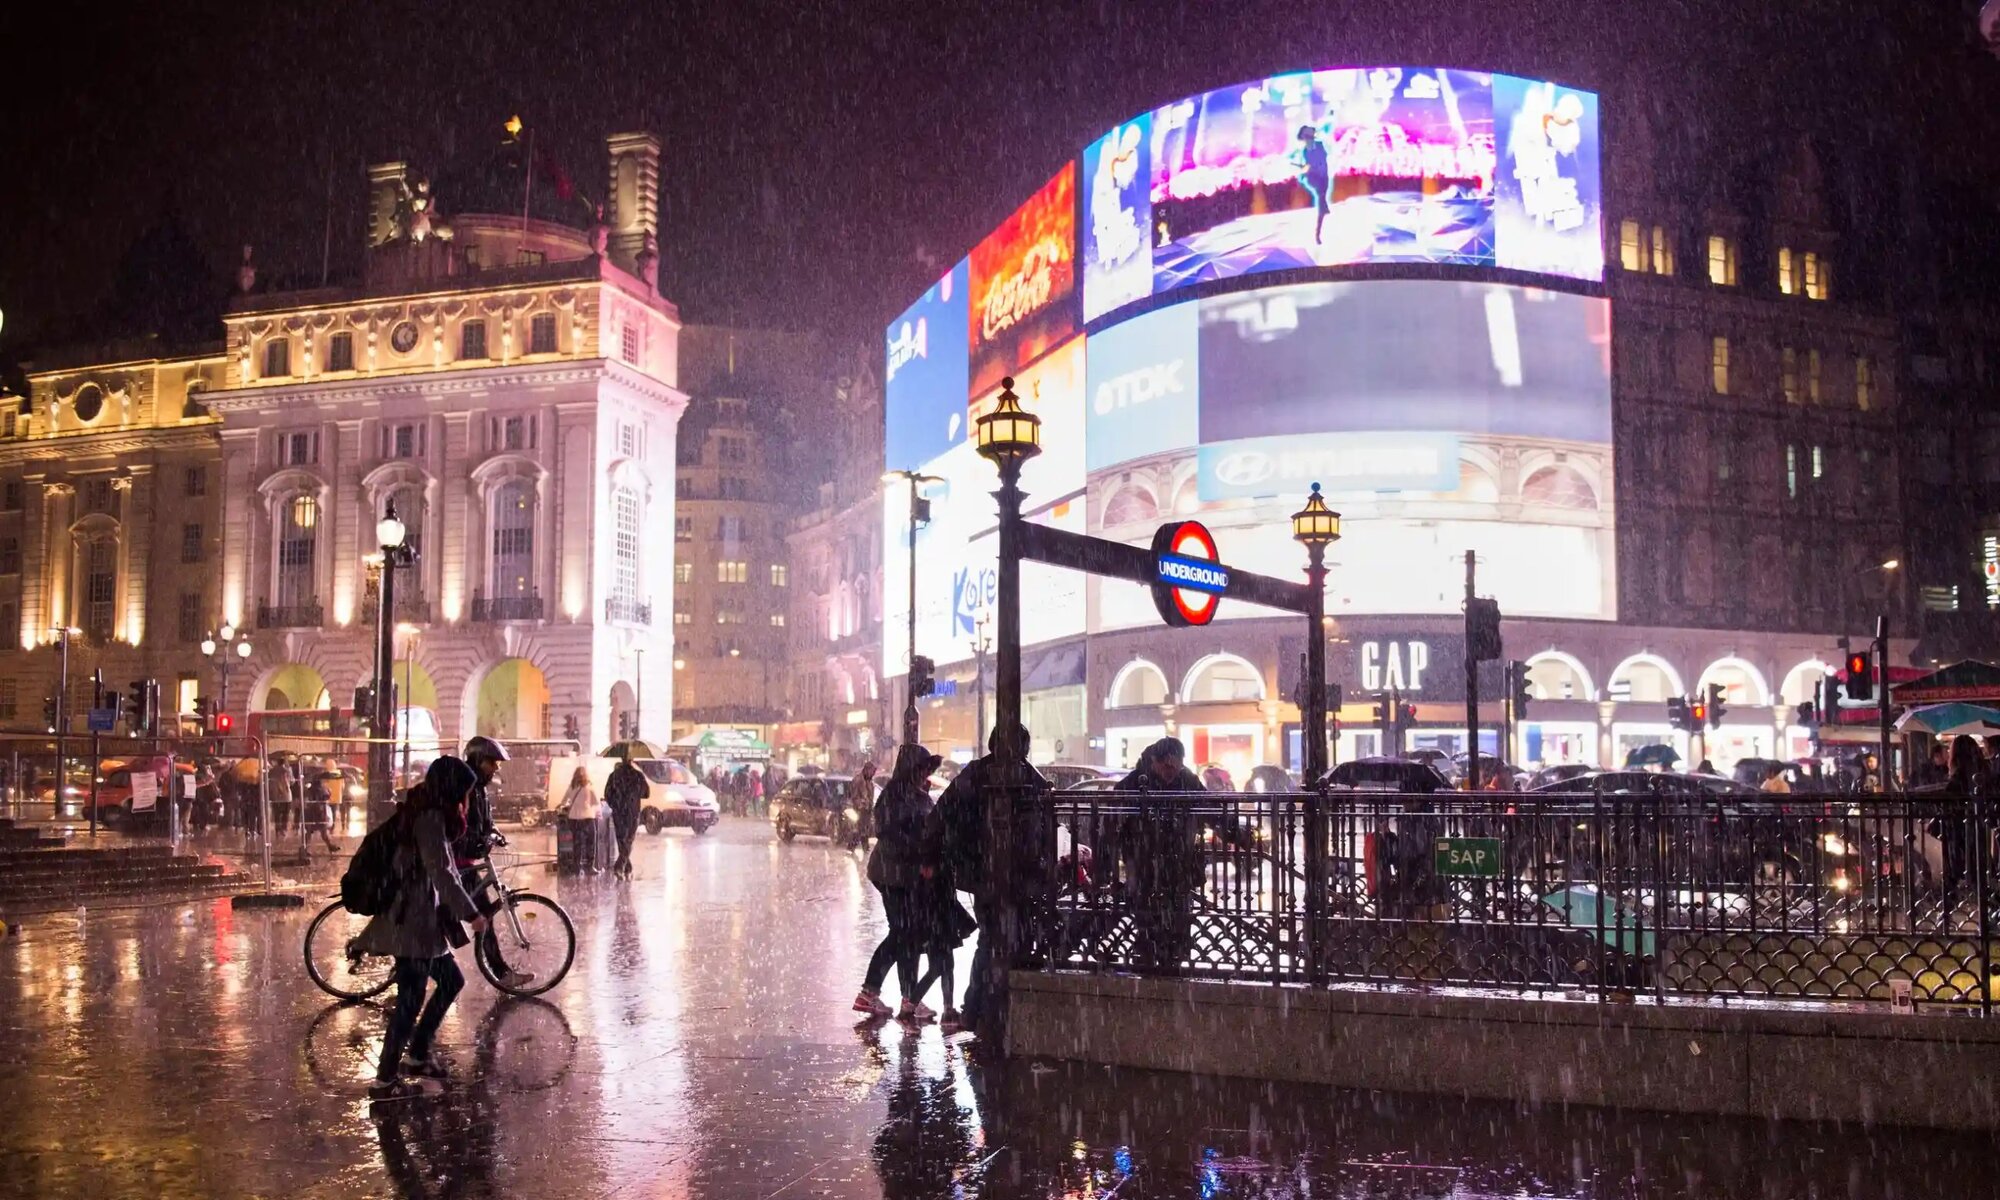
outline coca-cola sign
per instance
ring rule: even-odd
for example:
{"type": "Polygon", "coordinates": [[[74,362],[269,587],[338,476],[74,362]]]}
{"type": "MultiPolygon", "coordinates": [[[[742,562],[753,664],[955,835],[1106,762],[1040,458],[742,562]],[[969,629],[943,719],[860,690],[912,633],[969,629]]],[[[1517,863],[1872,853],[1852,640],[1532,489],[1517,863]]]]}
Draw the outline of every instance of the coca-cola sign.
{"type": "Polygon", "coordinates": [[[1015,373],[1041,357],[1075,332],[1075,167],[1066,166],[978,245],[971,254],[971,317],[968,328],[972,396],[988,390],[1004,375],[1015,373]]]}

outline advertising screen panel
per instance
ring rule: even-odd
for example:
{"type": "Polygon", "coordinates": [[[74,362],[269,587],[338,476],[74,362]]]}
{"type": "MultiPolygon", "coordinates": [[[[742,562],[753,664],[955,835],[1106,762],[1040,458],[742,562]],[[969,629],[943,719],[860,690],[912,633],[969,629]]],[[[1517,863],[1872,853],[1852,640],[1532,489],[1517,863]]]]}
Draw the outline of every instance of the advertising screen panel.
{"type": "Polygon", "coordinates": [[[1089,338],[1085,446],[1087,470],[1094,470],[1160,453],[1193,447],[1198,439],[1200,380],[1198,306],[1191,302],[1149,312],[1113,326],[1089,338]]]}
{"type": "Polygon", "coordinates": [[[1595,94],[1498,73],[1493,78],[1493,106],[1498,142],[1498,172],[1495,184],[1495,239],[1499,266],[1599,281],[1603,271],[1602,208],[1599,157],[1598,100],[1595,94]]]}
{"type": "Polygon", "coordinates": [[[914,469],[948,450],[966,437],[968,292],[969,260],[961,260],[890,326],[887,333],[885,379],[886,461],[890,470],[914,469]]]}
{"type": "Polygon", "coordinates": [[[1076,164],[1069,163],[975,248],[970,257],[971,307],[967,342],[970,359],[970,394],[977,394],[997,385],[1000,379],[1037,359],[1077,330],[1074,265],[1076,164]]]}
{"type": "Polygon", "coordinates": [[[1082,168],[1086,217],[1080,253],[1083,260],[1083,315],[1086,322],[1125,304],[1149,296],[1152,291],[1150,114],[1145,114],[1115,128],[1083,151],[1082,168]]]}

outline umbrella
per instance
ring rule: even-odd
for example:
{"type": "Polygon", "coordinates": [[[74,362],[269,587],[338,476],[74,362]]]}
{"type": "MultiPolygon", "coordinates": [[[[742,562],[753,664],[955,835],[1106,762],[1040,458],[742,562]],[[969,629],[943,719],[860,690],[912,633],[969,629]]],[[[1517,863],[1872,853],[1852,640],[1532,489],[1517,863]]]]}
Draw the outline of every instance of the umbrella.
{"type": "Polygon", "coordinates": [[[1899,732],[1923,732],[1938,738],[1952,737],[1962,733],[1980,735],[2000,730],[2000,709],[1964,702],[1950,702],[1909,709],[1895,724],[1899,732]]]}
{"type": "Polygon", "coordinates": [[[1609,947],[1629,955],[1652,958],[1656,951],[1656,935],[1650,927],[1643,927],[1638,914],[1623,906],[1614,898],[1607,901],[1595,886],[1573,885],[1541,898],[1541,902],[1557,913],[1568,926],[1598,934],[1609,947]]]}
{"type": "Polygon", "coordinates": [[[1637,768],[1655,765],[1667,767],[1678,761],[1680,757],[1677,752],[1667,745],[1655,743],[1637,748],[1628,753],[1625,764],[1626,768],[1637,768]]]}
{"type": "Polygon", "coordinates": [[[605,747],[599,754],[603,757],[624,757],[628,753],[632,759],[656,759],[664,757],[652,743],[638,739],[629,739],[623,741],[615,742],[605,747]]]}

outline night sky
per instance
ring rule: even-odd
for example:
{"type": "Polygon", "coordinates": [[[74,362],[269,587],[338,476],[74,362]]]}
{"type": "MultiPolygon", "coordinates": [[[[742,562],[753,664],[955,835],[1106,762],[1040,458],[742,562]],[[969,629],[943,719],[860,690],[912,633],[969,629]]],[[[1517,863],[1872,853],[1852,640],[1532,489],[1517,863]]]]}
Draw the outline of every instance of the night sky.
{"type": "Polygon", "coordinates": [[[1115,121],[1176,96],[1286,68],[1378,61],[1497,68],[1603,90],[1608,138],[1616,142],[1620,93],[1646,105],[1672,137],[1667,170],[1691,161],[1737,187],[1768,158],[1762,144],[1808,134],[1845,156],[1848,181],[1885,153],[1917,152],[1973,213],[1992,217],[1995,150],[1971,151],[1991,123],[2000,65],[1974,48],[1969,0],[1614,3],[1216,3],[1205,0],[1077,0],[1073,3],[703,3],[400,5],[336,2],[13,7],[0,21],[0,43],[12,50],[1,131],[0,354],[16,355],[136,319],[114,301],[120,261],[143,232],[178,224],[209,293],[220,297],[240,244],[253,243],[268,282],[318,284],[330,209],[333,280],[358,272],[366,162],[401,157],[437,173],[452,156],[498,143],[502,121],[518,112],[587,192],[603,191],[602,134],[637,126],[663,136],[663,287],[690,320],[779,326],[865,339],[1071,155],[1115,121]],[[1728,144],[1739,162],[1720,167],[1715,146],[1728,144]]]}

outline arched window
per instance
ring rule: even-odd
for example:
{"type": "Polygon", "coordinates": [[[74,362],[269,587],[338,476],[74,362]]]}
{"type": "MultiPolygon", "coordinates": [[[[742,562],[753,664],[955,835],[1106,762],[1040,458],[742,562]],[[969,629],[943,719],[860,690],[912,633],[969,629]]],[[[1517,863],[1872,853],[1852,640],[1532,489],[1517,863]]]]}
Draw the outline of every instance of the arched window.
{"type": "Polygon", "coordinates": [[[1746,661],[1735,658],[1725,658],[1712,663],[1704,672],[1696,690],[1697,695],[1706,696],[1710,684],[1719,684],[1725,689],[1724,696],[1726,704],[1744,706],[1764,706],[1770,703],[1768,686],[1761,673],[1746,661]]]}
{"type": "Polygon", "coordinates": [[[535,482],[525,479],[513,479],[499,486],[494,492],[492,522],[491,595],[495,598],[526,598],[535,592],[533,574],[534,533],[537,499],[535,482]]]}
{"type": "Polygon", "coordinates": [[[1680,678],[1665,662],[1649,655],[1639,655],[1625,661],[1614,671],[1609,689],[1613,700],[1643,703],[1660,703],[1683,694],[1680,678]]]}
{"type": "Polygon", "coordinates": [[[427,514],[427,506],[424,487],[417,483],[408,483],[398,487],[389,494],[388,501],[394,505],[396,513],[406,526],[405,543],[422,556],[427,514]]]}
{"type": "Polygon", "coordinates": [[[84,546],[83,628],[91,640],[100,642],[109,640],[114,631],[117,576],[118,542],[110,536],[96,536],[84,546]]]}
{"type": "Polygon", "coordinates": [[[1182,692],[1182,702],[1189,703],[1252,701],[1261,700],[1264,694],[1263,681],[1259,672],[1247,662],[1232,655],[1217,655],[1203,661],[1191,672],[1182,692]]]}
{"type": "Polygon", "coordinates": [[[1158,504],[1150,494],[1138,486],[1126,485],[1119,488],[1106,504],[1103,520],[1105,526],[1116,526],[1132,522],[1156,520],[1159,514],[1158,504]]]}
{"type": "Polygon", "coordinates": [[[1589,700],[1594,698],[1589,679],[1572,659],[1565,655],[1553,652],[1545,652],[1528,660],[1530,691],[1535,699],[1548,700],[1589,700]]]}
{"type": "Polygon", "coordinates": [[[1165,704],[1167,698],[1167,681],[1164,673],[1150,662],[1135,660],[1122,668],[1113,682],[1107,707],[1118,708],[1165,704]]]}
{"type": "Polygon", "coordinates": [[[612,593],[615,600],[634,605],[640,603],[640,532],[642,520],[641,501],[637,490],[622,486],[614,489],[612,496],[614,523],[614,570],[612,593]]]}
{"type": "Polygon", "coordinates": [[[279,535],[277,545],[277,606],[283,609],[302,608],[316,603],[315,563],[320,510],[316,498],[309,493],[299,492],[279,503],[279,535]]]}
{"type": "Polygon", "coordinates": [[[1809,660],[1796,666],[1785,676],[1781,689],[1781,702],[1788,707],[1794,707],[1802,703],[1817,702],[1819,685],[1823,679],[1833,673],[1832,667],[1817,660],[1809,660]]]}
{"type": "Polygon", "coordinates": [[[1573,468],[1566,466],[1553,466],[1537,471],[1525,481],[1522,491],[1523,503],[1579,511],[1595,511],[1598,507],[1596,495],[1584,477],[1573,468]]]}

